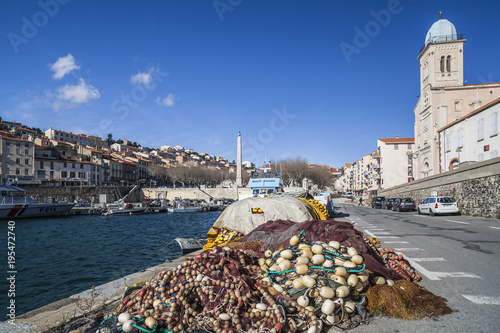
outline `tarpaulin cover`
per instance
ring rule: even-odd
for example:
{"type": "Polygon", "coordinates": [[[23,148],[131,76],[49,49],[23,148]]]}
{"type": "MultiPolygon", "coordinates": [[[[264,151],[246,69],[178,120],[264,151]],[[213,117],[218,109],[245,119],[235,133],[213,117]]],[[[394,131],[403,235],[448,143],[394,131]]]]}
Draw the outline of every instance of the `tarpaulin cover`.
{"type": "Polygon", "coordinates": [[[386,267],[383,263],[379,255],[364,241],[362,233],[354,228],[352,224],[347,222],[333,221],[309,221],[301,223],[297,223],[287,220],[277,220],[275,221],[270,221],[257,227],[250,233],[238,241],[241,242],[249,242],[260,241],[270,250],[275,251],[280,248],[287,248],[289,245],[289,239],[294,235],[299,235],[304,229],[307,242],[322,241],[327,243],[330,241],[338,241],[344,246],[349,247],[353,247],[363,256],[366,267],[366,269],[377,274],[396,281],[403,278],[394,270],[386,267]]]}
{"type": "Polygon", "coordinates": [[[273,198],[248,198],[235,202],[225,209],[213,225],[213,229],[226,229],[240,232],[245,235],[249,233],[257,227],[271,220],[286,220],[300,222],[315,220],[319,218],[313,207],[305,201],[298,198],[287,196],[273,198]],[[252,209],[260,208],[263,213],[253,213],[252,209]]]}

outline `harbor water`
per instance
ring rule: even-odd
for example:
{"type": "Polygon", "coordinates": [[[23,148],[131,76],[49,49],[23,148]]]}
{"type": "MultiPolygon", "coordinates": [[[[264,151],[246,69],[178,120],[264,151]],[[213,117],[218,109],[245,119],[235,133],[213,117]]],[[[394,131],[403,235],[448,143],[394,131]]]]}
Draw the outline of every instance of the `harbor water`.
{"type": "Polygon", "coordinates": [[[220,211],[209,212],[169,214],[150,214],[126,216],[113,216],[79,215],[49,218],[15,220],[15,297],[7,296],[12,285],[7,279],[12,268],[7,263],[8,240],[7,234],[13,223],[6,220],[0,221],[2,233],[0,244],[4,254],[4,276],[0,283],[0,306],[4,309],[8,306],[11,299],[15,300],[17,316],[45,305],[102,284],[181,256],[182,252],[178,244],[173,240],[177,237],[192,238],[205,238],[207,232],[221,213],[220,211]]]}

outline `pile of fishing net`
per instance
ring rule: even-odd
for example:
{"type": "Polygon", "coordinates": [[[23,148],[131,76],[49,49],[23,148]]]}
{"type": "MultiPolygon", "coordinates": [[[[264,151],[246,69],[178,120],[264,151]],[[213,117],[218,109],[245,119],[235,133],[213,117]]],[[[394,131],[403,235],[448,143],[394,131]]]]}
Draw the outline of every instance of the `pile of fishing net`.
{"type": "MultiPolygon", "coordinates": [[[[353,247],[360,254],[364,257],[364,262],[368,270],[382,276],[387,279],[391,279],[396,281],[402,279],[412,279],[407,276],[402,276],[385,265],[377,250],[365,235],[354,228],[352,224],[347,222],[333,221],[311,221],[300,223],[296,223],[289,220],[268,221],[268,222],[259,226],[244,237],[238,240],[238,243],[243,245],[247,242],[252,243],[257,241],[262,243],[262,250],[268,249],[272,251],[289,246],[288,242],[292,236],[300,234],[303,229],[305,232],[305,241],[310,242],[319,241],[327,243],[331,241],[336,241],[346,247],[353,247]]],[[[262,253],[255,253],[256,256],[262,257],[262,253]]]]}
{"type": "MultiPolygon", "coordinates": [[[[363,233],[355,229],[351,223],[335,221],[312,221],[301,223],[295,223],[291,221],[271,221],[258,227],[251,233],[235,242],[227,245],[236,248],[245,248],[262,257],[265,250],[274,251],[288,247],[290,238],[304,230],[304,237],[307,242],[317,242],[322,243],[335,241],[346,247],[353,247],[363,258],[366,271],[369,275],[370,285],[362,291],[367,298],[367,310],[372,313],[381,314],[407,319],[414,319],[430,317],[447,314],[452,311],[446,304],[446,299],[433,294],[414,282],[422,280],[420,276],[402,256],[395,254],[393,249],[381,248],[378,240],[366,237],[363,233]],[[392,281],[397,281],[395,286],[392,281]]],[[[342,266],[335,263],[333,267],[338,268],[342,266]]]]}
{"type": "Polygon", "coordinates": [[[218,333],[241,332],[267,332],[276,333],[282,330],[291,332],[300,331],[317,332],[321,322],[315,313],[298,304],[296,300],[264,278],[263,273],[255,263],[255,258],[244,251],[227,248],[216,247],[211,252],[206,251],[187,260],[177,267],[163,272],[155,279],[146,283],[140,290],[136,290],[122,300],[116,310],[102,322],[99,332],[184,332],[214,332],[218,333]]]}
{"type": "Polygon", "coordinates": [[[446,299],[435,295],[417,284],[403,280],[397,282],[394,286],[384,285],[376,285],[371,287],[366,291],[365,296],[369,299],[367,309],[372,313],[406,319],[423,319],[450,314],[452,310],[446,303],[446,299]]]}

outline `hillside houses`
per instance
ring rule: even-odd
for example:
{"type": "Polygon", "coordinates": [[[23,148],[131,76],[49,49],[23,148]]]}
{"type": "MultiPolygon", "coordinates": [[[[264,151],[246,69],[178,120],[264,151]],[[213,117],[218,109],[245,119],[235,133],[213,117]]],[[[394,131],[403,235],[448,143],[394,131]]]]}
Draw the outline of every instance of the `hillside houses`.
{"type": "Polygon", "coordinates": [[[188,167],[200,167],[234,172],[236,166],[223,158],[205,153],[197,153],[192,149],[186,149],[180,145],[172,146],[163,145],[161,149],[151,150],[133,145],[129,140],[122,140],[109,146],[107,141],[97,136],[73,133],[61,130],[50,128],[44,133],[31,129],[21,123],[2,121],[0,133],[0,177],[2,182],[14,184],[37,184],[49,186],[83,186],[106,185],[127,185],[155,181],[160,175],[164,175],[169,169],[183,166],[188,167]]]}

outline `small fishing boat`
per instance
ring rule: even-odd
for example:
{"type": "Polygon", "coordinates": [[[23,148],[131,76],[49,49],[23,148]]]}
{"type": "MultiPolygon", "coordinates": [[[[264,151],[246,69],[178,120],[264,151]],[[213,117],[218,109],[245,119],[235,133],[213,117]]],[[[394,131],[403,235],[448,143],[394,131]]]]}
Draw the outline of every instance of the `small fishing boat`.
{"type": "Polygon", "coordinates": [[[140,214],[149,213],[148,208],[149,207],[134,207],[134,205],[130,203],[125,203],[127,204],[108,205],[108,206],[107,210],[102,214],[105,215],[135,215],[140,214]]]}
{"type": "Polygon", "coordinates": [[[177,241],[183,252],[183,253],[187,253],[195,251],[203,248],[207,241],[207,239],[196,239],[180,238],[176,238],[175,241],[177,241]]]}
{"type": "Polygon", "coordinates": [[[171,204],[166,210],[170,213],[186,213],[199,212],[203,211],[203,208],[199,203],[195,202],[194,203],[188,200],[174,200],[171,204]]]}
{"type": "Polygon", "coordinates": [[[0,219],[27,218],[35,217],[56,216],[67,214],[74,205],[74,203],[56,203],[49,202],[43,203],[33,198],[27,197],[28,191],[13,185],[0,185],[0,219]]]}
{"type": "Polygon", "coordinates": [[[168,207],[167,210],[171,213],[185,213],[200,212],[202,211],[202,207],[168,207]]]}

